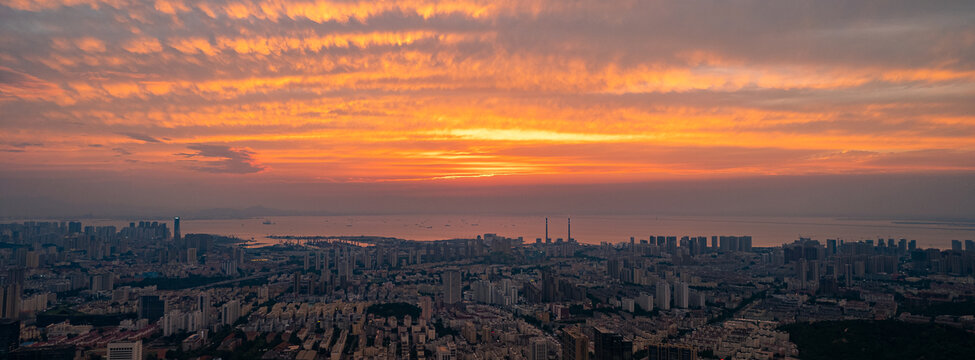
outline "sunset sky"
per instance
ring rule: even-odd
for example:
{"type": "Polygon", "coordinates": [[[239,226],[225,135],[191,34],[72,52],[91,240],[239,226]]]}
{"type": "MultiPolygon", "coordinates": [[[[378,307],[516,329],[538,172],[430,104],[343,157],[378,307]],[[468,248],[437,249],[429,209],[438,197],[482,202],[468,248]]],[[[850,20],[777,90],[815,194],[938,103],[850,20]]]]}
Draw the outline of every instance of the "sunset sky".
{"type": "Polygon", "coordinates": [[[327,211],[455,211],[480,200],[499,213],[509,207],[530,211],[611,211],[617,198],[623,211],[642,211],[638,202],[660,200],[669,205],[709,198],[709,206],[730,211],[741,204],[759,213],[811,204],[813,214],[877,214],[972,216],[975,175],[975,1],[599,1],[551,0],[269,1],[0,0],[0,216],[111,214],[262,205],[283,209],[327,211]],[[765,199],[746,205],[765,189],[809,198],[765,199]],[[911,211],[891,211],[891,207],[913,207],[911,211]]]}

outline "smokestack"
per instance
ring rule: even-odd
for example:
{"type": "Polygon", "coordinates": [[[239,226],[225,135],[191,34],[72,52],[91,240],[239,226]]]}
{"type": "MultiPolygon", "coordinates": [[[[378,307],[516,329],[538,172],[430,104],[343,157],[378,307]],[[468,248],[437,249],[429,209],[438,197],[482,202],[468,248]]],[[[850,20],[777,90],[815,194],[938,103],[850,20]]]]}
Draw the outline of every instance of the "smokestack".
{"type": "Polygon", "coordinates": [[[548,233],[548,219],[546,216],[545,221],[545,241],[546,243],[550,242],[550,239],[548,233]]]}
{"type": "Polygon", "coordinates": [[[567,240],[568,242],[572,242],[571,231],[571,218],[568,218],[567,223],[567,240]]]}

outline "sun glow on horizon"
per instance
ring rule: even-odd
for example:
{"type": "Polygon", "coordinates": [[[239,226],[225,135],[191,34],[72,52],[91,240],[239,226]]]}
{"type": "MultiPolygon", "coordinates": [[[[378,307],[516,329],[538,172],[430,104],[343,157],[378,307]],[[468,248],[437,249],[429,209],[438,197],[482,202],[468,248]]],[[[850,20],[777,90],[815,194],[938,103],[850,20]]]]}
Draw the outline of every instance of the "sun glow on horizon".
{"type": "Polygon", "coordinates": [[[639,3],[450,0],[446,1],[245,1],[9,0],[0,2],[3,31],[0,52],[0,148],[4,168],[19,172],[149,170],[181,178],[224,176],[240,178],[349,182],[477,181],[495,183],[558,179],[563,182],[634,181],[678,177],[728,177],[773,175],[956,172],[975,172],[975,120],[970,103],[975,93],[975,67],[969,54],[975,35],[971,12],[926,8],[905,12],[925,14],[906,24],[899,5],[858,11],[863,19],[835,18],[850,9],[820,3],[818,12],[766,9],[803,26],[793,26],[741,11],[753,5],[682,2],[639,3]],[[693,31],[672,18],[695,19],[693,31]]]}

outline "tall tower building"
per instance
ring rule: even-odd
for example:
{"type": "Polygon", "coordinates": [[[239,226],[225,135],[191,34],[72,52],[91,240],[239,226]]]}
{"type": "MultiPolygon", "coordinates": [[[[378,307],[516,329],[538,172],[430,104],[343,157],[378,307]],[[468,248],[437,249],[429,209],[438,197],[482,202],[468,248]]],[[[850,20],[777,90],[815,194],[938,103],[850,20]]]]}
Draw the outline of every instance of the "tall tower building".
{"type": "Polygon", "coordinates": [[[181,240],[180,223],[180,219],[178,216],[174,217],[174,235],[173,240],[177,241],[181,240]]]}

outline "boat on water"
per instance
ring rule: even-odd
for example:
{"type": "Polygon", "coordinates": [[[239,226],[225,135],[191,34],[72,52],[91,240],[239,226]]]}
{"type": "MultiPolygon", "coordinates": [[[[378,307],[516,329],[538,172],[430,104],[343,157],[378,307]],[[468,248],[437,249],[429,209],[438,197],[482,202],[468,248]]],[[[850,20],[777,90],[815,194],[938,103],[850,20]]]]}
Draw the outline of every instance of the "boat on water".
{"type": "Polygon", "coordinates": [[[266,219],[261,223],[265,225],[269,225],[276,224],[268,219],[266,219]]]}

